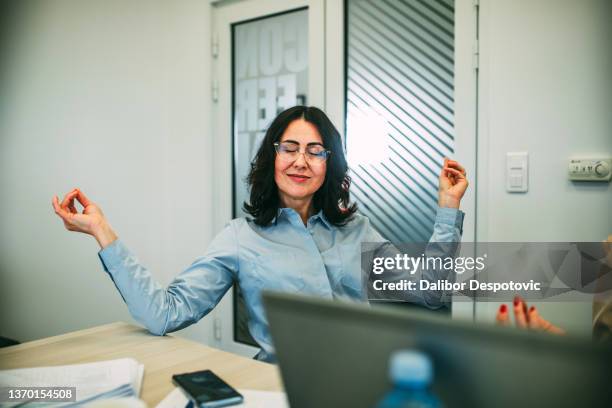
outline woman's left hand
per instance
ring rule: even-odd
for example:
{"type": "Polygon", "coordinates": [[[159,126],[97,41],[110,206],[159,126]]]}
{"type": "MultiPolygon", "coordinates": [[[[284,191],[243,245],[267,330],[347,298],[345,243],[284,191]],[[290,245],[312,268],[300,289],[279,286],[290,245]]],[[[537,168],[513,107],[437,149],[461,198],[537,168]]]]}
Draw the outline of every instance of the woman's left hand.
{"type": "Polygon", "coordinates": [[[465,169],[456,161],[445,158],[443,167],[440,174],[439,181],[439,192],[438,207],[459,208],[460,202],[468,186],[465,169]]]}
{"type": "MultiPolygon", "coordinates": [[[[528,329],[547,332],[560,335],[565,334],[564,330],[554,325],[539,315],[539,314],[535,306],[528,307],[526,302],[520,296],[515,296],[513,303],[514,318],[516,327],[523,329],[528,329]]],[[[508,326],[511,324],[507,306],[503,303],[498,310],[496,317],[496,324],[503,326],[508,326]]]]}

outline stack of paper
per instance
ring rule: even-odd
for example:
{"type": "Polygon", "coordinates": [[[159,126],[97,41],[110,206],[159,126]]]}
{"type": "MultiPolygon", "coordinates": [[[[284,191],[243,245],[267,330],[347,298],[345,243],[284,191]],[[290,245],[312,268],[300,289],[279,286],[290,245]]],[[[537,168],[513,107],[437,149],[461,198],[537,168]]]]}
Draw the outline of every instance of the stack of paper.
{"type": "Polygon", "coordinates": [[[76,387],[76,403],[81,404],[103,399],[127,397],[137,397],[140,393],[145,366],[130,358],[119,359],[92,363],[73,365],[17,369],[0,371],[0,387],[76,387]]]}

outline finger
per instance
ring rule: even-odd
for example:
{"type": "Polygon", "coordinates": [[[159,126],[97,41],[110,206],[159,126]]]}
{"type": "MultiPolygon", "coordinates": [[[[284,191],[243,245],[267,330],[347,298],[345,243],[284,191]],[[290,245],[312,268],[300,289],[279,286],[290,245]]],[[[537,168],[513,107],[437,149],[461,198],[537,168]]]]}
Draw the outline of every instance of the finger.
{"type": "Polygon", "coordinates": [[[513,303],[514,307],[515,324],[520,328],[528,328],[527,317],[524,308],[524,303],[520,297],[516,296],[513,303]]]}
{"type": "Polygon", "coordinates": [[[64,221],[67,221],[70,217],[71,214],[64,209],[60,206],[58,197],[54,195],[52,203],[56,214],[61,217],[64,221]]]}
{"type": "Polygon", "coordinates": [[[52,199],[52,206],[56,212],[60,209],[59,208],[58,198],[55,194],[52,199]]]}
{"type": "Polygon", "coordinates": [[[66,205],[62,205],[62,208],[66,211],[70,212],[71,213],[76,213],[76,208],[74,204],[75,198],[76,197],[72,197],[67,203],[66,205]],[[73,210],[74,208],[74,212],[73,210]]]}
{"type": "Polygon", "coordinates": [[[458,170],[463,174],[465,175],[466,173],[465,168],[458,162],[453,160],[449,160],[446,167],[450,167],[454,168],[458,170]]]}
{"type": "Polygon", "coordinates": [[[444,170],[445,171],[452,174],[457,177],[465,178],[465,176],[463,173],[458,170],[451,167],[445,167],[444,170]]]}
{"type": "Polygon", "coordinates": [[[76,194],[77,190],[76,188],[66,193],[66,194],[62,200],[60,204],[61,205],[67,204],[65,202],[71,198],[69,197],[74,197],[76,194]]]}
{"type": "Polygon", "coordinates": [[[60,206],[65,209],[67,209],[70,202],[71,201],[75,198],[77,194],[77,190],[75,189],[65,195],[60,206]]]}
{"type": "Polygon", "coordinates": [[[498,310],[496,317],[496,323],[501,326],[507,326],[511,323],[510,322],[507,305],[503,304],[502,304],[498,310]]]}
{"type": "Polygon", "coordinates": [[[529,310],[530,318],[529,327],[533,329],[545,331],[549,333],[561,335],[566,333],[564,330],[554,325],[545,319],[540,316],[536,308],[533,305],[529,310]]]}
{"type": "Polygon", "coordinates": [[[88,198],[81,190],[77,189],[77,195],[76,197],[77,199],[83,207],[87,207],[87,206],[91,205],[91,201],[88,198]]]}
{"type": "Polygon", "coordinates": [[[52,203],[52,205],[56,213],[59,215],[63,212],[63,210],[60,205],[59,202],[58,196],[56,195],[57,196],[53,196],[52,203]]]}
{"type": "Polygon", "coordinates": [[[536,330],[542,330],[544,329],[543,324],[543,320],[539,315],[538,311],[536,310],[535,306],[531,306],[529,309],[528,314],[529,320],[528,322],[529,328],[536,330]]]}
{"type": "Polygon", "coordinates": [[[443,168],[445,169],[443,170],[446,171],[450,178],[451,175],[455,177],[457,179],[465,179],[465,175],[461,172],[460,171],[450,167],[443,168]]]}
{"type": "Polygon", "coordinates": [[[545,325],[549,326],[544,329],[544,330],[549,333],[559,335],[563,335],[567,332],[561,328],[552,324],[549,322],[545,320],[543,320],[545,325]]]}
{"type": "Polygon", "coordinates": [[[447,168],[447,164],[449,159],[445,157],[443,163],[443,165],[440,172],[440,177],[444,177],[446,176],[445,169],[447,168]]]}

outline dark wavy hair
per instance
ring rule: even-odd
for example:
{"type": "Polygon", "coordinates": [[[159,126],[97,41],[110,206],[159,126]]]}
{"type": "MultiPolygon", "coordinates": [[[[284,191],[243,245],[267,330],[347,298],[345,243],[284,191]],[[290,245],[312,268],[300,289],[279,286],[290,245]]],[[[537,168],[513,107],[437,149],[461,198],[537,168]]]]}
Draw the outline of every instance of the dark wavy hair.
{"type": "Polygon", "coordinates": [[[324,182],[314,195],[313,204],[315,212],[321,210],[328,221],[337,226],[344,226],[356,211],[357,207],[355,203],[350,203],[349,189],[352,179],[347,175],[348,167],[343,151],[342,141],[339,133],[325,113],[317,107],[295,106],[280,113],[273,121],[269,127],[254,159],[251,163],[251,168],[246,180],[250,189],[250,202],[243,205],[243,209],[254,218],[255,223],[261,226],[265,226],[271,223],[277,215],[280,204],[278,188],[274,178],[276,152],[273,144],[279,141],[291,122],[298,119],[303,119],[316,127],[322,138],[323,145],[333,153],[328,157],[324,182]]]}

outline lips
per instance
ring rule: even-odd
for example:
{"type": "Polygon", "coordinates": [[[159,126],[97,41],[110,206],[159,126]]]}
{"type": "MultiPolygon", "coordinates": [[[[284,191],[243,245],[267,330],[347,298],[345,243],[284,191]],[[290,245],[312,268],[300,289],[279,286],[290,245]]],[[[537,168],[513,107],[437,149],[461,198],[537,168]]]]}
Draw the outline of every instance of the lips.
{"type": "Polygon", "coordinates": [[[299,183],[303,183],[307,181],[310,177],[304,175],[296,174],[288,174],[287,176],[293,181],[299,183]]]}

